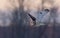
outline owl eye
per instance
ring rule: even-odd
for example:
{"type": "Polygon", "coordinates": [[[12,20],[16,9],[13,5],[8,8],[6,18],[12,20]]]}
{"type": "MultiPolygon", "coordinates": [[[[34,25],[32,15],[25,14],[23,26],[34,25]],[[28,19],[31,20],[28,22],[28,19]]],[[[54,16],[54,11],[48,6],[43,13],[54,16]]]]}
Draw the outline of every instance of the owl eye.
{"type": "Polygon", "coordinates": [[[49,12],[49,9],[48,9],[43,10],[49,12]]]}
{"type": "Polygon", "coordinates": [[[42,14],[42,12],[39,13],[42,14]]]}

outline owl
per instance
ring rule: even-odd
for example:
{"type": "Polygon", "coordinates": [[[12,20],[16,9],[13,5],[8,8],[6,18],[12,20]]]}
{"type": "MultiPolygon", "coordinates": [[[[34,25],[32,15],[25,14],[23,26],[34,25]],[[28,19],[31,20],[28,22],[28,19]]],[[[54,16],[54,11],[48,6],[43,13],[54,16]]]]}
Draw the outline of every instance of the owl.
{"type": "Polygon", "coordinates": [[[34,22],[34,25],[38,25],[37,26],[41,24],[45,25],[44,24],[44,23],[48,23],[49,21],[50,16],[49,18],[50,14],[49,13],[49,9],[45,9],[41,11],[40,11],[37,16],[37,17],[32,16],[34,15],[28,14],[34,22]]]}

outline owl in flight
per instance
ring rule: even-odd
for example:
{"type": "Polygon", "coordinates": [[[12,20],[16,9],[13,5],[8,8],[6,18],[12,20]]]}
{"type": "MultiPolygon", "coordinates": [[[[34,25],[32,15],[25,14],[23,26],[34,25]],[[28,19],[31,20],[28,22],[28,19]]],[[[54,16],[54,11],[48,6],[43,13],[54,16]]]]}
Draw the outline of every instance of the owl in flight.
{"type": "Polygon", "coordinates": [[[41,11],[40,11],[37,16],[39,17],[37,18],[36,18],[30,14],[28,14],[34,22],[34,25],[40,23],[38,24],[45,22],[44,18],[45,20],[45,15],[49,13],[49,9],[45,9],[41,11]]]}

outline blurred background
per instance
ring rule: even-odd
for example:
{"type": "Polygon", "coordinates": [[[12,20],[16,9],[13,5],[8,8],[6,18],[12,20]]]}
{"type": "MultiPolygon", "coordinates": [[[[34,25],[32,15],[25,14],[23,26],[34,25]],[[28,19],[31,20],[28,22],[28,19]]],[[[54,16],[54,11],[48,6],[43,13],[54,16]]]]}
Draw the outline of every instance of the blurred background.
{"type": "Polygon", "coordinates": [[[60,1],[60,0],[0,0],[0,38],[60,38],[60,3],[59,5],[60,1]],[[44,12],[41,13],[45,15],[44,16],[42,19],[44,19],[41,21],[43,21],[47,24],[39,26],[37,25],[41,24],[36,22],[39,22],[40,19],[37,17],[40,17],[42,15],[39,16],[40,12],[46,10],[44,9],[48,9],[50,11],[48,13],[44,14],[44,12]],[[35,18],[36,18],[36,20],[32,20],[32,18],[27,14],[29,14],[35,18]],[[35,23],[37,24],[34,24],[35,23]]]}

